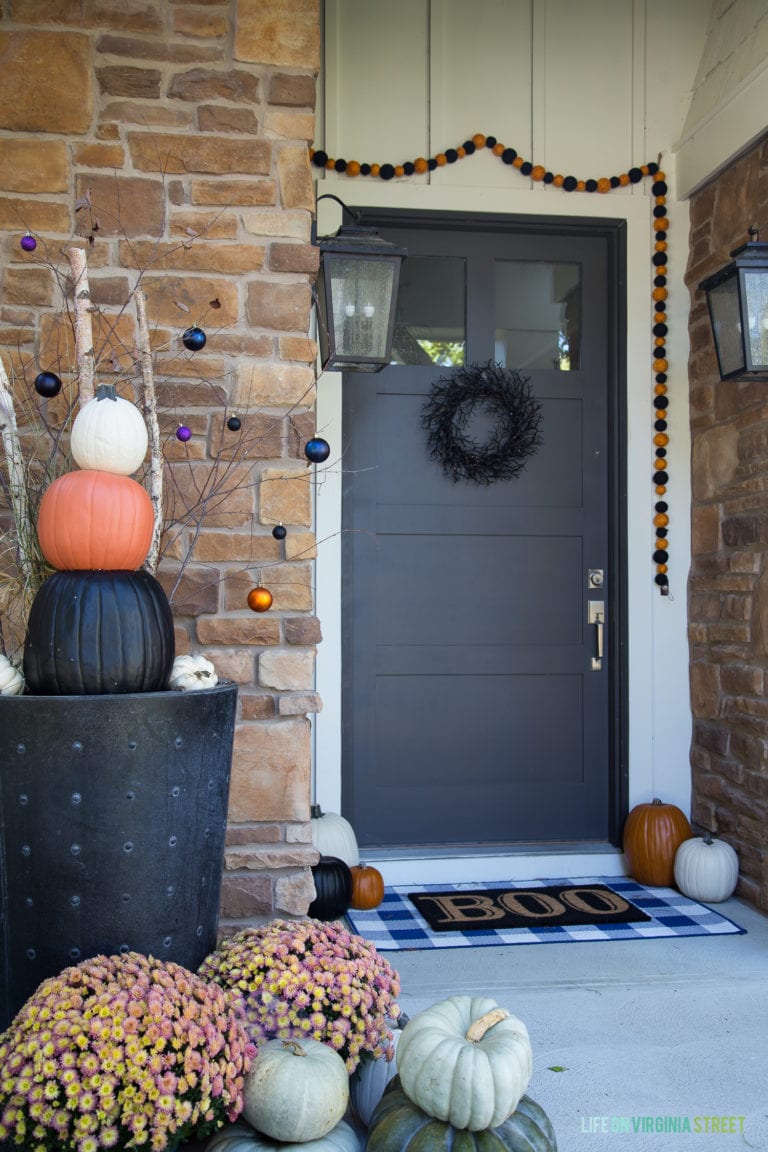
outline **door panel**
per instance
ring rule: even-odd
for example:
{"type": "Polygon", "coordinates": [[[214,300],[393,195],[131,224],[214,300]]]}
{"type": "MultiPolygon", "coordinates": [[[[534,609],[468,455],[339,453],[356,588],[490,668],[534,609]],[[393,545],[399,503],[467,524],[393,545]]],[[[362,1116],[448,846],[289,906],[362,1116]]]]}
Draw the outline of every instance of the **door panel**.
{"type": "Polygon", "coordinates": [[[597,629],[586,621],[588,599],[604,599],[615,616],[619,577],[611,520],[616,407],[611,374],[616,336],[610,323],[614,291],[609,241],[604,234],[549,234],[494,222],[447,228],[381,228],[382,235],[418,256],[460,256],[466,267],[466,362],[494,360],[508,346],[538,363],[551,363],[551,349],[574,352],[572,369],[507,364],[527,376],[542,407],[542,444],[517,479],[483,485],[450,481],[429,454],[420,414],[433,384],[451,369],[424,362],[423,343],[458,334],[454,289],[448,322],[441,328],[439,298],[419,303],[415,290],[406,304],[413,316],[430,317],[409,327],[408,360],[372,376],[347,375],[344,380],[343,596],[343,808],[363,847],[483,846],[535,842],[607,841],[616,834],[617,759],[617,645],[610,626],[601,669],[593,670],[597,629]],[[578,320],[555,335],[546,316],[540,327],[513,305],[515,294],[532,287],[546,265],[560,268],[559,282],[571,291],[576,267],[580,286],[578,320]],[[605,588],[589,592],[588,571],[594,567],[606,571],[605,588]],[[523,281],[516,286],[507,266],[499,276],[498,262],[518,262],[523,281]],[[524,338],[513,334],[520,315],[524,338]]]}

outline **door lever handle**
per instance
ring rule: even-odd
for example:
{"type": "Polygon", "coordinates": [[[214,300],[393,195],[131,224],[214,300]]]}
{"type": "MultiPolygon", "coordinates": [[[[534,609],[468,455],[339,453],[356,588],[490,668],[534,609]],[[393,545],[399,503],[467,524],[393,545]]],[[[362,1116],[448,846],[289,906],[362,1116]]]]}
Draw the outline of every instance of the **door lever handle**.
{"type": "Polygon", "coordinates": [[[593,671],[601,670],[604,652],[605,601],[590,601],[588,603],[588,624],[596,626],[596,649],[595,654],[592,658],[591,667],[593,671]]]}

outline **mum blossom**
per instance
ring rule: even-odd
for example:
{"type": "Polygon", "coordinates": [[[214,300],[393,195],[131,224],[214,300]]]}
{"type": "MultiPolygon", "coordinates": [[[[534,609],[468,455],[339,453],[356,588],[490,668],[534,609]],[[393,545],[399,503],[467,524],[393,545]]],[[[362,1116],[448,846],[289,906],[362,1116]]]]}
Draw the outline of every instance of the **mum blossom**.
{"type": "Polygon", "coordinates": [[[342,924],[308,919],[294,922],[275,920],[259,928],[243,930],[222,942],[204,961],[198,973],[243,996],[247,1025],[253,1042],[307,1036],[328,1044],[342,1056],[351,1075],[362,1058],[393,1058],[392,1034],[386,1021],[396,1019],[400,1011],[396,999],[400,990],[398,974],[370,941],[345,929],[342,924]]]}
{"type": "Polygon", "coordinates": [[[244,1027],[243,1009],[239,998],[179,966],[134,953],[85,961],[42,983],[0,1038],[0,1140],[32,1152],[100,1152],[104,1149],[140,1149],[158,1152],[192,1138],[203,1139],[242,1112],[244,1079],[257,1052],[244,1027]],[[50,1057],[51,1020],[55,1021],[54,1059],[50,1057]],[[184,1073],[191,1064],[200,1071],[194,1079],[184,1073]]]}

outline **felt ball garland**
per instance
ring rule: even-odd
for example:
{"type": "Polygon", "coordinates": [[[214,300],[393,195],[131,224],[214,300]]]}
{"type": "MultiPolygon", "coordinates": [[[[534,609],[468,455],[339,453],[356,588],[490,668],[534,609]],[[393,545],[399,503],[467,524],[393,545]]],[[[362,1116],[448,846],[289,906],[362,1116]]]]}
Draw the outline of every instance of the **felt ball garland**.
{"type": "Polygon", "coordinates": [[[310,161],[315,167],[351,177],[372,177],[388,181],[392,179],[424,174],[457,162],[487,147],[503,163],[534,181],[559,188],[568,193],[606,194],[617,188],[639,183],[650,176],[654,181],[652,188],[653,202],[652,221],[654,236],[652,267],[653,340],[652,367],[655,381],[653,397],[654,421],[652,480],[656,497],[653,522],[656,538],[652,555],[656,570],[654,579],[662,595],[669,595],[668,505],[665,499],[669,478],[667,454],[669,441],[667,415],[669,403],[667,385],[669,363],[667,353],[667,253],[669,222],[666,207],[667,184],[665,174],[656,162],[649,162],[614,176],[585,179],[553,172],[520,156],[516,150],[503,144],[495,137],[477,133],[459,145],[427,158],[421,156],[401,164],[360,162],[356,160],[334,159],[324,150],[309,148],[310,161]]]}

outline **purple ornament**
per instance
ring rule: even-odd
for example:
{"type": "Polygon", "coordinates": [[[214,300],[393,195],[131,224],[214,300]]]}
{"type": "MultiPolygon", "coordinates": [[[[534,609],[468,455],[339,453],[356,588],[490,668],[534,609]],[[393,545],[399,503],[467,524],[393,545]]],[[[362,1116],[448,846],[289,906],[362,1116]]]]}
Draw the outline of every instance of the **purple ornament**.
{"type": "Polygon", "coordinates": [[[30,232],[26,232],[22,237],[20,241],[20,246],[24,251],[31,252],[35,250],[37,246],[37,242],[34,236],[30,232]]]}
{"type": "Polygon", "coordinates": [[[177,429],[175,434],[178,440],[184,443],[188,442],[192,436],[192,432],[190,428],[184,425],[180,424],[177,429]]]}

